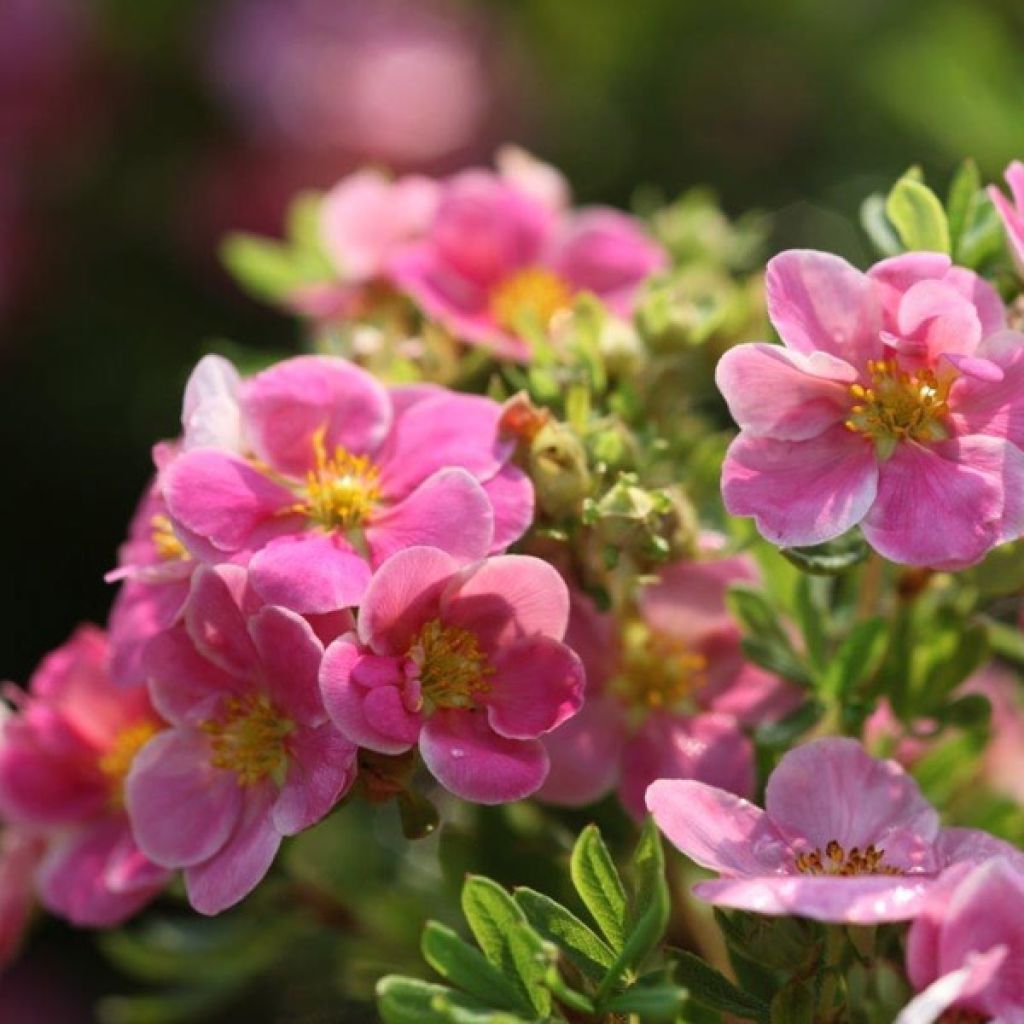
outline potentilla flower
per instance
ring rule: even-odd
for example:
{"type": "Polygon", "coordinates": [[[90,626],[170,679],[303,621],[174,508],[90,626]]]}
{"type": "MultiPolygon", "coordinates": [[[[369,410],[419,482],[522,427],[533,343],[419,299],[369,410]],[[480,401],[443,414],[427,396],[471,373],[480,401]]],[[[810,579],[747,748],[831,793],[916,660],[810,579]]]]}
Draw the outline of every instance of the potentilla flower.
{"type": "Polygon", "coordinates": [[[124,780],[139,749],[163,728],[144,687],[124,688],[113,683],[108,674],[108,642],[101,630],[84,625],[68,641],[45,658],[30,680],[27,693],[12,687],[6,693],[17,709],[0,732],[0,815],[9,822],[47,835],[47,852],[36,874],[40,902],[50,911],[82,926],[110,926],[125,920],[153,898],[166,882],[167,873],[144,856],[134,840],[124,808],[124,780]]]}
{"type": "Polygon", "coordinates": [[[453,557],[435,548],[415,547],[395,554],[375,573],[359,611],[357,632],[339,638],[327,650],[321,671],[321,688],[331,720],[355,744],[385,754],[397,756],[417,746],[427,768],[446,789],[470,801],[491,804],[521,799],[536,791],[548,773],[548,759],[540,738],[574,715],[582,702],[583,670],[579,657],[562,642],[568,617],[568,592],[559,574],[546,562],[527,556],[497,556],[463,568],[453,557]]]}
{"type": "Polygon", "coordinates": [[[726,609],[725,596],[728,585],[758,580],[754,562],[743,556],[677,563],[662,570],[657,581],[641,590],[636,614],[623,623],[598,612],[586,596],[574,593],[566,642],[582,656],[587,674],[587,700],[578,715],[544,740],[553,766],[539,798],[558,804],[579,806],[594,802],[616,785],[623,805],[638,819],[645,814],[644,796],[650,784],[660,778],[693,778],[746,797],[754,790],[754,751],[743,728],[778,719],[799,703],[799,694],[777,677],[745,660],[740,647],[741,631],[726,609]]]}
{"type": "Polygon", "coordinates": [[[997,186],[990,186],[987,191],[1002,221],[1014,260],[1019,271],[1024,275],[1024,163],[1015,160],[1010,163],[1003,174],[1010,189],[1011,196],[1009,200],[997,186]]]}
{"type": "Polygon", "coordinates": [[[719,872],[719,879],[697,883],[693,892],[713,904],[762,914],[800,916],[827,922],[866,924],[914,918],[936,877],[954,863],[978,861],[1013,848],[985,833],[966,829],[940,829],[938,814],[922,795],[915,781],[895,762],[872,759],[855,740],[827,737],[788,751],[768,779],[764,811],[726,791],[692,780],[658,780],[647,790],[647,805],[657,824],[675,846],[701,866],[719,872]]]}
{"type": "Polygon", "coordinates": [[[476,170],[457,175],[446,181],[434,220],[425,238],[398,255],[391,266],[392,279],[426,312],[463,340],[488,346],[501,356],[524,361],[529,353],[523,330],[546,330],[555,316],[570,309],[577,292],[593,292],[619,315],[629,315],[642,282],[666,265],[666,255],[633,218],[612,209],[594,208],[564,213],[538,197],[532,183],[524,188],[491,172],[476,170]]]}
{"type": "Polygon", "coordinates": [[[215,914],[239,901],[265,876],[284,836],[295,834],[320,820],[349,788],[355,776],[355,748],[328,722],[316,680],[324,647],[310,623],[292,611],[262,603],[249,587],[246,571],[239,566],[226,565],[197,569],[182,621],[151,640],[146,657],[152,701],[171,725],[138,753],[125,785],[126,803],[139,846],[156,862],[168,869],[182,868],[190,902],[200,913],[215,914]]]}
{"type": "Polygon", "coordinates": [[[836,256],[812,251],[788,251],[769,262],[766,281],[769,313],[784,345],[745,344],[728,351],[719,363],[715,379],[742,431],[729,449],[723,471],[723,497],[731,514],[753,516],[763,536],[782,546],[812,545],[832,539],[859,524],[870,545],[892,561],[943,569],[961,568],[979,560],[991,547],[1020,535],[1024,527],[1024,337],[1005,329],[1004,307],[991,285],[937,253],[911,253],[878,263],[864,275],[836,256]]]}
{"type": "Polygon", "coordinates": [[[45,850],[45,840],[41,833],[29,828],[0,825],[0,971],[17,955],[35,903],[34,876],[45,850]]]}
{"type": "Polygon", "coordinates": [[[931,1024],[936,1020],[983,1021],[1010,1024],[1024,1020],[1024,974],[1020,971],[1024,952],[1024,857],[1017,855],[989,859],[978,865],[959,865],[948,872],[935,886],[910,929],[907,946],[908,978],[920,993],[900,1014],[895,1024],[931,1024]],[[959,1015],[943,1016],[949,1011],[959,1011],[959,1015]]]}
{"type": "Polygon", "coordinates": [[[290,359],[240,384],[237,399],[242,451],[228,445],[190,444],[190,435],[203,421],[197,413],[185,435],[186,451],[161,474],[161,485],[175,530],[193,556],[207,562],[250,560],[252,585],[264,600],[307,614],[322,614],[359,603],[374,568],[400,548],[430,543],[467,562],[507,546],[527,529],[533,514],[533,490],[526,475],[510,462],[515,443],[498,438],[501,405],[483,397],[456,394],[436,387],[387,390],[368,373],[341,358],[309,356],[290,359]]]}

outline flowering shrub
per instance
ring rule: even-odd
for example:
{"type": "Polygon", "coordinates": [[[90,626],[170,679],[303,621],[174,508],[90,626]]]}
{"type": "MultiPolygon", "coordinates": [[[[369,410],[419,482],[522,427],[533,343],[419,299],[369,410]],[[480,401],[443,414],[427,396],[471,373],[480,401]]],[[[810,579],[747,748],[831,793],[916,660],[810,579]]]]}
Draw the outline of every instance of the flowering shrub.
{"type": "Polygon", "coordinates": [[[0,737],[0,955],[11,960],[38,907],[77,926],[105,929],[100,944],[118,969],[166,989],[107,1001],[105,1020],[213,1020],[261,997],[291,1020],[316,990],[319,1010],[364,1016],[374,996],[385,1024],[745,1020],[868,1024],[1024,1020],[1024,811],[1020,802],[1024,466],[1024,337],[1021,327],[1022,166],[1007,170],[1013,202],[964,164],[944,204],[914,170],[865,204],[864,224],[881,260],[863,272],[829,252],[783,251],[759,274],[760,229],[732,224],[700,193],[639,216],[575,205],[562,175],[523,151],[504,149],[495,166],[436,179],[359,170],[323,194],[297,198],[285,240],[230,237],[223,256],[242,284],[300,320],[303,350],[273,363],[205,355],[184,388],[180,434],[155,445],[153,470],[108,580],[118,587],[106,631],[86,625],[44,659],[24,690],[10,684],[0,737]],[[474,942],[452,929],[458,902],[474,942]]]}

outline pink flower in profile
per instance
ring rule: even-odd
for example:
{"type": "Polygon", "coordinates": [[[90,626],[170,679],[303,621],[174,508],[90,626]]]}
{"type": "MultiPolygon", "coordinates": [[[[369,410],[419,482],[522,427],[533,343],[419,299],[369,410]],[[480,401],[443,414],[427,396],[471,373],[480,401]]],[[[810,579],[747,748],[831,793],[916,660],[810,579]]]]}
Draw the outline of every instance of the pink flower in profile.
{"type": "Polygon", "coordinates": [[[898,1016],[895,1024],[931,1024],[951,1009],[961,1011],[968,1018],[1004,1024],[1017,1024],[1024,1019],[1024,974],[1020,971],[1024,956],[1024,857],[1018,855],[992,858],[978,865],[954,867],[937,883],[909,931],[907,947],[908,978],[920,993],[898,1016]]]}
{"type": "Polygon", "coordinates": [[[316,680],[324,646],[309,622],[287,609],[263,604],[250,590],[245,570],[232,564],[197,570],[182,622],[153,638],[146,653],[152,700],[171,726],[140,751],[125,782],[126,803],[139,846],[156,862],[169,869],[183,868],[190,903],[203,914],[217,913],[239,901],[266,875],[283,837],[310,827],[333,807],[355,778],[355,748],[328,722],[316,680]]]}
{"type": "Polygon", "coordinates": [[[445,184],[433,224],[423,240],[408,247],[392,262],[392,279],[428,314],[466,341],[487,345],[502,357],[524,360],[530,351],[523,337],[524,326],[545,329],[557,313],[570,308],[575,294],[584,290],[594,293],[620,315],[629,315],[641,284],[666,264],[666,255],[633,218],[612,209],[594,208],[566,214],[489,171],[468,171],[453,177],[445,184]]]}
{"type": "Polygon", "coordinates": [[[45,850],[45,840],[41,834],[33,829],[16,826],[0,827],[0,971],[13,960],[19,949],[35,904],[34,877],[45,850]]]}
{"type": "MultiPolygon", "coordinates": [[[[185,430],[185,452],[162,472],[161,485],[176,534],[201,562],[249,561],[253,588],[269,603],[287,606],[304,614],[320,614],[358,604],[375,567],[401,548],[428,543],[466,562],[507,546],[524,532],[533,518],[533,491],[527,475],[510,462],[515,443],[498,438],[501,406],[490,399],[425,388],[389,392],[365,371],[340,358],[308,356],[290,359],[240,384],[236,401],[241,444],[190,444],[191,430],[185,430]]],[[[193,416],[192,431],[204,421],[193,416]]]]}
{"type": "Polygon", "coordinates": [[[1008,199],[998,187],[990,185],[987,191],[1002,221],[1014,260],[1019,271],[1024,275],[1024,164],[1016,160],[1010,163],[1003,174],[1010,189],[1012,198],[1008,199]]]}
{"type": "Polygon", "coordinates": [[[4,723],[0,739],[0,815],[9,822],[48,835],[48,849],[36,875],[40,901],[48,910],[81,926],[110,926],[125,920],[153,898],[166,882],[168,873],[143,856],[133,837],[123,803],[124,780],[139,749],[164,727],[142,687],[120,688],[109,679],[107,638],[99,629],[81,626],[68,642],[47,656],[31,678],[27,694],[12,688],[7,693],[18,710],[4,723]]]}
{"type": "Polygon", "coordinates": [[[358,634],[343,635],[328,648],[321,668],[321,687],[331,720],[356,745],[393,756],[418,746],[425,765],[443,786],[463,799],[489,804],[519,800],[536,791],[548,773],[548,758],[539,738],[570,718],[582,704],[583,669],[578,657],[562,642],[568,615],[568,592],[562,579],[548,563],[527,556],[497,556],[464,568],[448,554],[435,548],[415,547],[395,554],[376,572],[358,614],[358,634]]]}
{"type": "Polygon", "coordinates": [[[754,562],[743,556],[677,563],[662,570],[656,582],[640,590],[637,616],[619,626],[611,616],[599,614],[585,595],[574,593],[566,642],[582,656],[587,672],[587,698],[578,716],[544,739],[553,766],[539,798],[558,805],[579,806],[594,802],[616,785],[623,804],[636,819],[645,815],[644,798],[648,786],[658,778],[694,778],[745,797],[754,794],[754,751],[744,727],[775,720],[795,708],[800,696],[791,686],[742,657],[740,628],[726,610],[725,595],[729,584],[758,580],[754,562]]]}
{"type": "Polygon", "coordinates": [[[794,748],[784,756],[768,779],[764,811],[725,791],[694,780],[659,780],[647,790],[647,805],[657,824],[675,846],[701,866],[719,872],[719,879],[698,883],[694,893],[713,904],[762,914],[800,916],[822,921],[866,924],[914,918],[937,874],[954,863],[980,860],[1012,848],[987,834],[964,829],[940,829],[938,814],[922,795],[915,781],[895,762],[871,759],[856,740],[829,737],[794,748]]]}
{"type": "Polygon", "coordinates": [[[723,471],[723,497],[731,514],[755,517],[762,535],[781,546],[813,545],[833,538],[858,525],[874,549],[893,561],[942,569],[961,568],[980,560],[991,547],[1021,535],[1024,523],[1024,336],[1005,329],[1005,309],[990,284],[938,253],[911,253],[878,263],[864,275],[836,256],[812,251],[788,251],[769,262],[766,281],[769,314],[785,344],[743,344],[724,354],[715,379],[742,431],[729,448],[723,471]]]}

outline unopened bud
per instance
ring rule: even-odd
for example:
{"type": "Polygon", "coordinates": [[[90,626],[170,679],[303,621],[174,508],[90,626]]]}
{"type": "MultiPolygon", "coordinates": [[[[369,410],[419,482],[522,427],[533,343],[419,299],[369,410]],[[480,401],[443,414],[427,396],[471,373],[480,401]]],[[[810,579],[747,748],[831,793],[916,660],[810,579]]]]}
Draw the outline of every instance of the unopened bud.
{"type": "Polygon", "coordinates": [[[528,459],[529,474],[534,484],[538,503],[545,514],[554,519],[562,519],[577,514],[583,500],[591,491],[591,479],[585,450],[577,435],[566,425],[551,421],[539,430],[530,447],[528,459]]]}
{"type": "Polygon", "coordinates": [[[500,436],[513,438],[522,443],[531,444],[539,433],[552,419],[551,413],[546,409],[536,406],[525,391],[521,391],[504,402],[498,428],[500,436]]]}
{"type": "Polygon", "coordinates": [[[598,347],[609,375],[615,377],[629,376],[638,372],[643,368],[646,358],[646,351],[639,334],[633,323],[609,314],[601,327],[598,337],[598,347]]]}

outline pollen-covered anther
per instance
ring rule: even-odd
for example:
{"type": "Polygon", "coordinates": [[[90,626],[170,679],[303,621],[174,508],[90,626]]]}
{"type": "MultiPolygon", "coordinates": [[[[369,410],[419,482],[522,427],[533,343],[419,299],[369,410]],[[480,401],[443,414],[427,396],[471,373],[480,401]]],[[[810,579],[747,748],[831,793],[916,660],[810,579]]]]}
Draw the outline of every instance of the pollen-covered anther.
{"type": "Polygon", "coordinates": [[[446,626],[435,618],[424,625],[414,639],[406,656],[416,667],[423,707],[428,713],[434,709],[471,708],[491,689],[489,680],[495,670],[488,662],[486,654],[480,650],[477,637],[471,631],[455,626],[446,626]]]}
{"type": "Polygon", "coordinates": [[[514,333],[522,330],[525,321],[533,320],[538,327],[545,329],[557,314],[569,308],[572,301],[572,289],[557,273],[542,267],[527,267],[509,276],[496,287],[490,298],[490,311],[496,323],[505,330],[514,333]]]}
{"type": "Polygon", "coordinates": [[[854,846],[848,851],[834,839],[826,845],[824,855],[818,847],[811,851],[798,854],[795,859],[796,869],[801,873],[815,875],[853,876],[876,875],[900,875],[904,873],[900,869],[884,863],[884,851],[870,845],[863,850],[854,846]]]}
{"type": "Polygon", "coordinates": [[[637,619],[626,625],[623,634],[622,672],[613,685],[617,693],[629,706],[645,710],[656,710],[676,708],[707,682],[707,658],[678,639],[652,630],[643,622],[637,619]]]}
{"type": "Polygon", "coordinates": [[[212,749],[211,763],[215,767],[234,772],[240,785],[252,785],[270,776],[279,774],[287,759],[287,738],[294,728],[294,722],[280,714],[265,695],[251,695],[230,698],[224,702],[221,716],[203,722],[199,728],[209,736],[212,749]]]}
{"type": "Polygon", "coordinates": [[[325,428],[319,428],[312,437],[315,467],[308,472],[302,500],[290,510],[307,516],[327,529],[349,529],[363,526],[370,516],[380,496],[379,477],[381,472],[368,456],[352,454],[342,446],[336,446],[332,454],[326,448],[325,428]]]}
{"type": "Polygon", "coordinates": [[[187,550],[174,532],[171,521],[167,515],[157,514],[150,518],[151,541],[160,560],[164,561],[187,560],[190,556],[187,550]]]}

